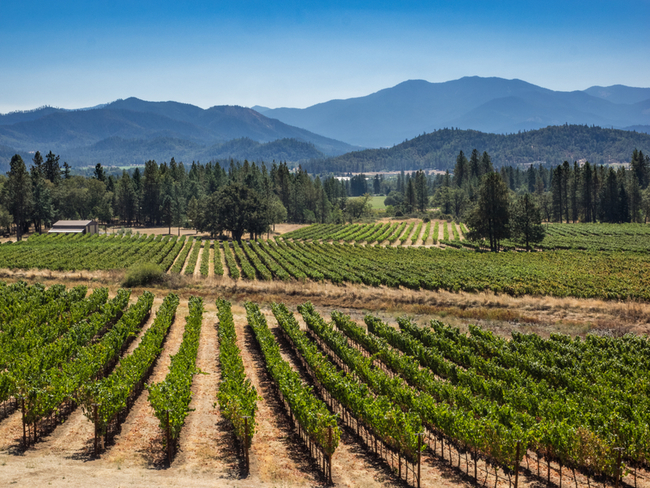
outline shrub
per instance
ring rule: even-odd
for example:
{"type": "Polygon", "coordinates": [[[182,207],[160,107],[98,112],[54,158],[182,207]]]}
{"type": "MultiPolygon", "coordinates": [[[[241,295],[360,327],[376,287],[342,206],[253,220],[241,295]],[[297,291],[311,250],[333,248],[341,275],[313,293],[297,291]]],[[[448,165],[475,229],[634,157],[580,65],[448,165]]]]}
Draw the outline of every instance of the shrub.
{"type": "Polygon", "coordinates": [[[151,263],[140,264],[129,269],[121,286],[130,287],[144,286],[163,283],[165,280],[165,274],[159,266],[151,263]]]}

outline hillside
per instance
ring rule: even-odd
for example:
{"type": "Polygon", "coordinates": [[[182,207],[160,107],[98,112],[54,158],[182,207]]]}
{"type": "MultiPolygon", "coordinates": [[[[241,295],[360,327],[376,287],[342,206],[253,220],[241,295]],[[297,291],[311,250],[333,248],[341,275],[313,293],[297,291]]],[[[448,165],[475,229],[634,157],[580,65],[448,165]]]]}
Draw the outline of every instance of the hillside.
{"type": "Polygon", "coordinates": [[[320,159],[326,156],[312,144],[292,139],[282,139],[266,143],[260,143],[247,138],[237,139],[207,147],[190,141],[169,137],[165,137],[143,140],[130,140],[119,137],[113,137],[99,142],[88,147],[76,148],[68,152],[75,155],[71,162],[77,165],[89,164],[96,161],[105,165],[120,166],[126,166],[140,164],[144,161],[151,159],[161,162],[168,161],[172,154],[177,161],[189,162],[194,161],[206,162],[212,160],[234,159],[256,161],[302,161],[312,159],[320,159]]]}
{"type": "Polygon", "coordinates": [[[650,113],[647,106],[650,95],[650,89],[619,86],[609,87],[593,87],[584,91],[563,92],[550,90],[521,80],[508,80],[500,78],[467,77],[442,83],[432,83],[422,80],[410,80],[366,96],[342,100],[333,100],[302,109],[288,108],[268,109],[260,106],[256,107],[263,114],[329,137],[366,147],[384,147],[399,143],[414,135],[449,127],[455,127],[493,133],[508,133],[542,128],[550,125],[575,124],[593,124],[605,127],[623,128],[628,126],[650,124],[650,113]]]}
{"type": "Polygon", "coordinates": [[[359,151],[321,161],[313,161],[304,166],[309,172],[363,172],[425,169],[452,170],[459,151],[463,150],[468,158],[473,148],[490,153],[494,167],[531,163],[558,164],[565,160],[572,161],[584,159],[599,164],[629,162],[630,155],[635,148],[650,154],[650,134],[575,125],[563,125],[509,135],[491,134],[470,130],[445,129],[422,135],[390,148],[359,151]]]}
{"type": "MultiPolygon", "coordinates": [[[[0,116],[0,145],[25,155],[37,150],[44,152],[52,150],[74,166],[93,165],[98,162],[109,164],[142,162],[154,157],[160,160],[179,159],[207,159],[213,154],[223,157],[282,159],[291,156],[293,163],[309,158],[338,155],[358,148],[267,117],[251,109],[235,106],[217,106],[207,109],[175,102],[150,102],[130,98],[94,108],[72,111],[47,107],[27,112],[16,112],[0,116]],[[225,142],[247,138],[246,144],[239,143],[219,149],[225,142]],[[266,145],[274,141],[282,141],[272,145],[266,145]]],[[[9,162],[2,150],[0,166],[4,167],[9,162]]]]}

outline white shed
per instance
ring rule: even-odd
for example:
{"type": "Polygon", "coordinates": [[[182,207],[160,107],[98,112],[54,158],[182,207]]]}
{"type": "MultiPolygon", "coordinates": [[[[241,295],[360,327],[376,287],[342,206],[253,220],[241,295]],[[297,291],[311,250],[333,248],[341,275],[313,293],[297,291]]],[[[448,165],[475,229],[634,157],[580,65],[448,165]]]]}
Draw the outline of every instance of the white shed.
{"type": "Polygon", "coordinates": [[[48,233],[70,233],[93,234],[98,234],[98,223],[92,220],[61,220],[53,224],[48,233]]]}

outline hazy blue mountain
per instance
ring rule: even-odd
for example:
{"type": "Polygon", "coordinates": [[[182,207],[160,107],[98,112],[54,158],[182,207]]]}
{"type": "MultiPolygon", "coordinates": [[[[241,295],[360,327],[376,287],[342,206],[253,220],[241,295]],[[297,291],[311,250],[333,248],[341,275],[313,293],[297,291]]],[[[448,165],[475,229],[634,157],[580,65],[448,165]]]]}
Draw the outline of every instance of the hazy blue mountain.
{"type": "Polygon", "coordinates": [[[650,125],[638,125],[636,126],[630,126],[625,128],[625,130],[632,131],[640,132],[648,134],[650,134],[650,125]]]}
{"type": "Polygon", "coordinates": [[[150,158],[169,159],[173,156],[179,159],[205,155],[215,146],[231,140],[245,138],[257,145],[245,145],[252,154],[236,153],[236,157],[254,159],[261,151],[272,159],[283,159],[283,155],[291,154],[295,162],[307,158],[338,155],[358,148],[267,117],[251,109],[237,106],[217,106],[206,109],[176,102],[149,102],[132,98],[92,108],[77,110],[52,109],[48,107],[28,112],[19,112],[0,116],[0,144],[25,153],[38,150],[45,152],[52,150],[70,163],[79,164],[92,163],[98,160],[140,162],[150,158]],[[281,143],[260,149],[260,145],[278,140],[286,141],[281,143]],[[272,152],[273,147],[278,150],[277,154],[272,152]]]}
{"type": "Polygon", "coordinates": [[[156,138],[164,135],[201,140],[209,136],[207,132],[191,124],[151,113],[116,110],[99,109],[84,111],[58,112],[50,114],[35,120],[10,125],[0,126],[0,142],[18,148],[23,149],[47,151],[51,148],[62,151],[68,148],[89,145],[109,137],[135,138],[156,138]]]}
{"type": "Polygon", "coordinates": [[[426,169],[453,170],[458,155],[461,150],[469,157],[473,148],[481,152],[488,151],[494,166],[528,164],[559,164],[566,160],[570,162],[584,160],[597,164],[604,164],[628,162],[635,147],[650,155],[650,134],[614,129],[607,129],[582,125],[562,125],[512,134],[500,134],[486,133],[473,130],[445,129],[422,135],[389,148],[363,150],[320,161],[314,161],[302,166],[309,171],[318,173],[339,172],[364,172],[426,169]]]}
{"type": "Polygon", "coordinates": [[[185,162],[233,159],[255,161],[282,161],[297,162],[325,158],[324,154],[311,143],[302,142],[295,139],[283,139],[265,143],[260,143],[248,138],[237,139],[208,146],[182,139],[170,137],[161,137],[150,139],[126,139],[119,137],[110,137],[89,146],[68,149],[61,154],[72,166],[86,166],[98,163],[109,166],[126,166],[142,164],[145,160],[167,161],[173,156],[176,160],[185,162]]]}
{"type": "Polygon", "coordinates": [[[9,168],[9,163],[11,159],[17,152],[16,150],[8,146],[0,145],[0,171],[7,171],[9,168]]]}
{"type": "Polygon", "coordinates": [[[613,85],[608,87],[593,86],[585,90],[586,93],[592,96],[604,99],[617,104],[633,104],[650,99],[650,88],[640,88],[630,87],[623,85],[613,85]]]}
{"type": "MultiPolygon", "coordinates": [[[[343,100],[333,100],[302,109],[284,108],[264,110],[264,115],[333,138],[366,147],[384,147],[396,144],[415,135],[447,127],[456,127],[498,133],[508,133],[567,123],[598,125],[619,128],[639,124],[644,125],[650,123],[650,113],[637,103],[629,104],[615,103],[605,98],[581,91],[557,92],[522,81],[497,78],[467,77],[442,83],[431,83],[421,80],[411,80],[366,96],[343,100]]],[[[631,100],[631,95],[619,96],[631,100]]]]}
{"type": "Polygon", "coordinates": [[[0,126],[5,125],[9,125],[21,122],[25,122],[35,120],[50,114],[59,112],[63,112],[66,110],[50,107],[42,107],[37,109],[25,111],[18,111],[5,114],[0,114],[0,126]]]}

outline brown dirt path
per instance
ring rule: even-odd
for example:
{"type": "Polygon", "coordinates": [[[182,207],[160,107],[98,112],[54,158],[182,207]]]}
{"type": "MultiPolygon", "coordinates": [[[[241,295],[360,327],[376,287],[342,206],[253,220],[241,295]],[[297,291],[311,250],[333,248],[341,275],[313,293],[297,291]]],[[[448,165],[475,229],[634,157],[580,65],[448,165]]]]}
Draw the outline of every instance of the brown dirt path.
{"type": "MultiPolygon", "coordinates": [[[[80,405],[71,414],[62,425],[58,426],[48,437],[31,448],[26,452],[34,457],[53,454],[72,459],[87,459],[93,444],[94,432],[93,424],[83,413],[80,405]]],[[[144,333],[154,321],[156,312],[162,303],[164,297],[161,293],[155,297],[151,314],[148,320],[122,356],[122,358],[132,353],[139,343],[144,333]]]]}
{"type": "Polygon", "coordinates": [[[246,314],[243,307],[234,305],[232,309],[235,325],[246,373],[262,398],[258,403],[258,411],[256,417],[258,421],[257,431],[253,439],[250,454],[250,477],[264,482],[279,483],[283,486],[288,485],[301,484],[311,486],[322,484],[320,476],[314,472],[311,461],[288,420],[284,409],[277,396],[264,364],[264,359],[251,328],[247,326],[246,314]]]}
{"type": "Polygon", "coordinates": [[[190,258],[195,246],[200,246],[201,242],[200,240],[197,240],[192,237],[188,237],[189,242],[190,250],[188,254],[185,259],[184,263],[181,269],[180,273],[183,277],[185,275],[185,271],[188,265],[190,258]]]}
{"type": "MultiPolygon", "coordinates": [[[[144,389],[139,395],[122,426],[120,434],[116,436],[113,445],[107,447],[107,451],[102,456],[107,461],[113,463],[150,466],[160,462],[162,456],[160,446],[160,435],[159,423],[148,400],[148,390],[144,389]]],[[[164,344],[163,350],[154,364],[153,370],[147,381],[147,385],[163,381],[168,373],[172,355],[176,354],[181,344],[185,326],[185,318],[188,313],[187,301],[181,300],[177,309],[175,319],[171,326],[164,344]]]]}
{"type": "Polygon", "coordinates": [[[439,230],[437,238],[438,242],[439,241],[444,239],[444,226],[448,225],[447,224],[447,222],[443,220],[437,222],[439,222],[439,230]]]}
{"type": "Polygon", "coordinates": [[[207,241],[203,240],[199,240],[197,243],[200,247],[199,253],[197,259],[194,270],[193,277],[199,279],[201,278],[200,269],[203,256],[204,246],[207,245],[209,246],[209,240],[207,241]]]}
{"type": "MultiPolygon", "coordinates": [[[[389,468],[371,453],[358,441],[352,431],[340,425],[341,429],[341,438],[332,460],[332,478],[335,486],[350,487],[396,487],[401,486],[396,477],[392,476],[389,468]]],[[[311,384],[309,378],[291,348],[282,335],[276,320],[270,309],[263,311],[269,326],[278,340],[282,357],[291,364],[294,370],[299,372],[305,382],[311,384]]],[[[303,321],[300,328],[305,328],[303,321]]],[[[301,316],[296,314],[297,319],[301,316]]]]}
{"type": "Polygon", "coordinates": [[[175,468],[194,473],[209,470],[220,478],[234,479],[239,475],[239,461],[228,423],[220,416],[216,400],[216,396],[220,379],[220,372],[218,363],[217,310],[213,299],[204,301],[204,313],[196,365],[202,373],[195,375],[192,387],[192,400],[190,404],[191,411],[186,419],[179,442],[179,450],[172,465],[175,468]]]}
{"type": "MultiPolygon", "coordinates": [[[[405,486],[395,473],[391,473],[390,466],[364,445],[364,444],[356,435],[353,429],[347,428],[341,425],[342,436],[338,447],[333,457],[333,481],[338,486],[405,486]]],[[[431,457],[431,451],[423,453],[421,467],[421,486],[473,486],[464,480],[462,475],[444,463],[435,458],[431,457]]],[[[278,335],[281,349],[286,348],[288,357],[293,361],[293,352],[289,352],[291,347],[278,335]]],[[[299,322],[301,329],[306,330],[306,324],[299,313],[295,311],[294,316],[299,322]]],[[[329,313],[319,309],[320,314],[326,321],[330,321],[329,313]]],[[[302,372],[302,368],[297,362],[291,362],[295,369],[302,372]]],[[[364,327],[363,322],[357,324],[364,327]]]]}
{"type": "Polygon", "coordinates": [[[186,235],[183,245],[176,256],[175,256],[173,261],[166,273],[171,275],[171,270],[174,266],[181,255],[186,246],[191,245],[191,237],[187,236],[186,235]]]}

